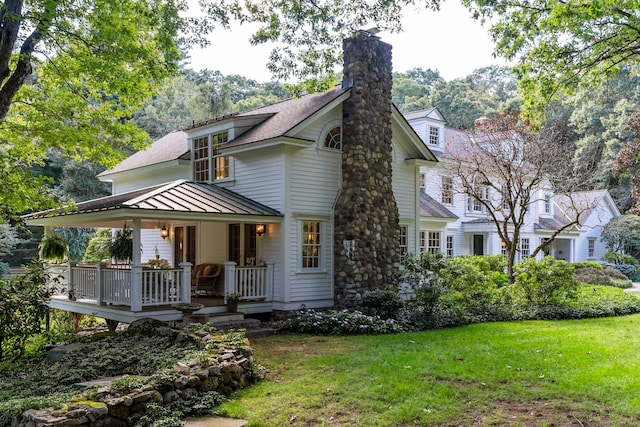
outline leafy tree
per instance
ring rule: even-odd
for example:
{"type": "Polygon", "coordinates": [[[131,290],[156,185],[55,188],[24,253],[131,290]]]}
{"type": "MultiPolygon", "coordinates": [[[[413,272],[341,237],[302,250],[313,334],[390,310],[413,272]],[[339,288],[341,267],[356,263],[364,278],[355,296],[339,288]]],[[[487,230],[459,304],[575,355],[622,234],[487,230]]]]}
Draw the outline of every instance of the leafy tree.
{"type": "Polygon", "coordinates": [[[156,89],[157,85],[169,75],[176,73],[180,54],[177,46],[179,29],[186,28],[189,22],[181,18],[175,2],[167,0],[87,0],[28,2],[21,0],[4,0],[0,13],[0,147],[3,158],[0,168],[0,204],[3,208],[2,218],[25,210],[51,205],[51,195],[45,177],[33,177],[31,165],[43,165],[49,148],[59,149],[67,156],[112,165],[123,157],[122,152],[129,148],[141,148],[148,138],[128,119],[156,89]]]}
{"type": "MultiPolygon", "coordinates": [[[[18,237],[18,233],[16,229],[12,226],[8,224],[0,224],[0,257],[4,257],[11,254],[15,248],[22,240],[18,237]]],[[[3,261],[0,261],[0,277],[9,272],[10,270],[9,264],[3,261]]]]}
{"type": "Polygon", "coordinates": [[[547,102],[559,92],[573,89],[580,84],[590,86],[617,73],[623,64],[637,64],[640,57],[640,19],[636,13],[640,8],[640,1],[634,0],[550,1],[546,0],[464,0],[464,4],[471,10],[477,19],[493,19],[490,32],[495,43],[497,53],[508,59],[520,58],[514,69],[519,81],[521,90],[524,94],[525,107],[531,113],[540,114],[539,104],[547,102]]]}
{"type": "Polygon", "coordinates": [[[566,222],[552,233],[549,238],[533,249],[530,256],[534,257],[563,232],[580,223],[581,213],[594,207],[593,201],[583,197],[573,196],[573,192],[584,187],[590,173],[585,169],[581,175],[565,168],[572,156],[572,147],[559,139],[557,129],[545,128],[536,132],[516,114],[505,114],[483,123],[472,136],[473,143],[448,147],[442,165],[454,179],[455,190],[466,195],[485,212],[493,223],[506,251],[507,273],[510,285],[514,279],[514,267],[519,246],[521,232],[528,221],[527,215],[534,204],[539,203],[544,192],[566,196],[566,204],[564,208],[567,215],[566,222]]]}
{"type": "Polygon", "coordinates": [[[615,160],[614,167],[614,176],[628,178],[633,205],[628,212],[635,214],[640,213],[640,173],[638,161],[640,157],[640,112],[637,112],[629,118],[626,128],[630,134],[629,141],[618,154],[615,160]]]}
{"type": "Polygon", "coordinates": [[[83,263],[98,263],[105,259],[108,259],[112,256],[110,251],[112,240],[111,229],[98,229],[95,235],[90,239],[82,260],[83,263]]]}
{"type": "Polygon", "coordinates": [[[26,342],[29,337],[41,331],[41,323],[48,311],[48,301],[55,290],[57,279],[50,276],[43,263],[33,261],[27,267],[27,272],[23,275],[7,279],[0,278],[0,359],[7,357],[16,358],[23,354],[26,342]]]}
{"type": "Polygon", "coordinates": [[[605,242],[610,249],[615,252],[626,252],[631,253],[635,250],[640,249],[640,216],[631,214],[615,217],[604,226],[601,236],[601,240],[605,242]]]}

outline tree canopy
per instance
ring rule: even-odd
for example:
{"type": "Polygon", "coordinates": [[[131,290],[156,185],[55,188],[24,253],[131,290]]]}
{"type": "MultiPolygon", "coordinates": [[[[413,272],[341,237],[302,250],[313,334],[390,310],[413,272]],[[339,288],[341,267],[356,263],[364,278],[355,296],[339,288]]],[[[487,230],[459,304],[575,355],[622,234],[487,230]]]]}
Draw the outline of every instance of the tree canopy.
{"type": "Polygon", "coordinates": [[[570,90],[581,84],[591,86],[617,73],[623,64],[637,64],[640,60],[640,17],[637,12],[640,8],[640,0],[594,0],[586,1],[534,0],[464,0],[464,4],[473,12],[475,17],[483,20],[494,19],[490,31],[498,54],[508,59],[518,59],[518,64],[514,67],[527,108],[530,113],[541,115],[540,105],[547,102],[559,92],[570,90]]]}
{"type": "Polygon", "coordinates": [[[128,148],[139,149],[147,140],[147,136],[129,119],[166,77],[178,72],[179,50],[179,30],[188,24],[179,15],[180,9],[173,0],[74,0],[63,2],[48,0],[4,0],[0,8],[0,150],[3,160],[0,166],[0,204],[3,209],[2,218],[51,203],[51,195],[47,190],[45,177],[34,178],[31,172],[33,165],[42,165],[49,149],[58,149],[67,157],[95,161],[107,165],[114,165],[128,148]]]}

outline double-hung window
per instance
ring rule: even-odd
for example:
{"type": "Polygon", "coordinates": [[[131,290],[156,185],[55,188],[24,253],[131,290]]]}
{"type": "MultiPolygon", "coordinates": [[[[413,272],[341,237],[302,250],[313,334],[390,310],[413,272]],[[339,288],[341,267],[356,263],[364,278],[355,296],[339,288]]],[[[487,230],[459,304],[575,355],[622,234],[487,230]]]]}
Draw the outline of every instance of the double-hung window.
{"type": "Polygon", "coordinates": [[[401,262],[405,258],[408,251],[408,227],[406,226],[400,226],[399,242],[400,250],[401,262]]]}
{"type": "Polygon", "coordinates": [[[453,179],[448,176],[443,176],[441,182],[441,187],[442,195],[441,199],[442,203],[447,204],[452,204],[453,200],[453,179]]]}
{"type": "Polygon", "coordinates": [[[595,254],[595,243],[596,239],[594,238],[589,238],[588,241],[588,258],[594,258],[595,254]]]}
{"type": "Polygon", "coordinates": [[[429,129],[429,144],[432,145],[438,145],[439,143],[439,128],[434,126],[430,126],[429,129]]]}
{"type": "Polygon", "coordinates": [[[321,223],[317,221],[302,221],[302,248],[301,266],[303,270],[314,269],[320,269],[321,240],[321,223]]]}
{"type": "Polygon", "coordinates": [[[228,142],[228,131],[218,133],[195,138],[194,137],[193,144],[194,174],[194,179],[199,182],[207,182],[217,180],[225,179],[230,177],[230,161],[229,156],[224,156],[219,153],[224,143],[228,142]]]}
{"type": "Polygon", "coordinates": [[[440,245],[441,243],[440,232],[434,231],[430,231],[429,233],[428,231],[427,249],[429,252],[434,253],[441,251],[441,247],[440,245]]]}

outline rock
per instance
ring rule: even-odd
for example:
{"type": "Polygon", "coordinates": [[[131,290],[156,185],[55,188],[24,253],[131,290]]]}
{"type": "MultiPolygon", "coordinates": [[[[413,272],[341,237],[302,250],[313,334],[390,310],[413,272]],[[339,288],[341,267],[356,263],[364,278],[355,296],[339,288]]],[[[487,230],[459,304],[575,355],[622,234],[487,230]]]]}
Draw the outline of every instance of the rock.
{"type": "Polygon", "coordinates": [[[163,403],[166,404],[176,401],[180,399],[180,397],[176,391],[172,390],[169,391],[164,394],[163,399],[163,403]]]}
{"type": "Polygon", "coordinates": [[[46,358],[47,362],[51,364],[57,362],[61,360],[68,354],[75,351],[81,350],[83,347],[83,343],[73,343],[54,347],[47,352],[47,356],[46,358]]]}
{"type": "Polygon", "coordinates": [[[174,384],[177,389],[182,389],[186,387],[188,385],[189,381],[189,377],[185,375],[181,375],[181,376],[175,379],[174,384]]]}

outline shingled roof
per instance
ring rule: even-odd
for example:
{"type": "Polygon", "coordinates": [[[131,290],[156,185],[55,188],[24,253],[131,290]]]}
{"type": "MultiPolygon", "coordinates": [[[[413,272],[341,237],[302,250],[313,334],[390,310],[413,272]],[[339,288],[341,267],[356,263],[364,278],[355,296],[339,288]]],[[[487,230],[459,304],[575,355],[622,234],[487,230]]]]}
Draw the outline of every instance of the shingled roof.
{"type": "Polygon", "coordinates": [[[459,217],[453,213],[443,205],[424,192],[420,192],[420,217],[445,218],[449,218],[456,219],[459,217]]]}

